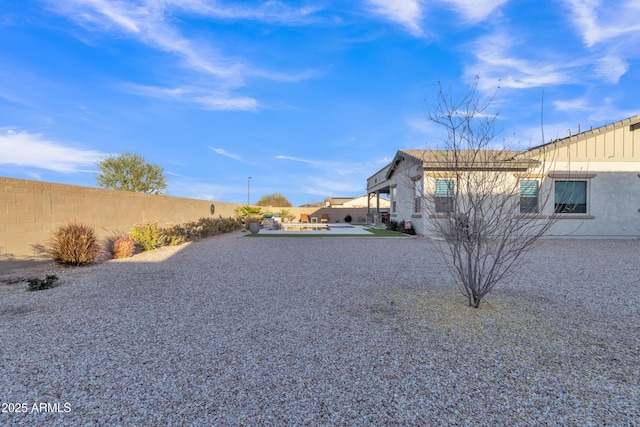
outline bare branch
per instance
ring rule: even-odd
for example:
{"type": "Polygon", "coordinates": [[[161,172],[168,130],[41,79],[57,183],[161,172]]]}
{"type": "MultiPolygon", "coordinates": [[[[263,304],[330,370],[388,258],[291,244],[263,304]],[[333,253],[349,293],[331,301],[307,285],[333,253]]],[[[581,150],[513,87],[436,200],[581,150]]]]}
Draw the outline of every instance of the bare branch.
{"type": "Polygon", "coordinates": [[[467,92],[454,98],[451,90],[444,91],[439,82],[436,103],[428,114],[428,119],[446,129],[445,149],[423,152],[421,182],[416,184],[415,171],[412,179],[419,202],[421,214],[427,217],[431,234],[438,236],[445,242],[442,253],[463,294],[467,297],[469,305],[477,308],[484,297],[502,280],[516,269],[529,249],[553,224],[558,216],[554,209],[547,216],[541,213],[549,211],[547,205],[554,202],[553,187],[548,177],[550,162],[546,154],[553,150],[540,149],[535,152],[498,148],[494,142],[499,133],[496,129],[498,114],[488,113],[496,94],[484,99],[477,97],[477,79],[467,92]]]}

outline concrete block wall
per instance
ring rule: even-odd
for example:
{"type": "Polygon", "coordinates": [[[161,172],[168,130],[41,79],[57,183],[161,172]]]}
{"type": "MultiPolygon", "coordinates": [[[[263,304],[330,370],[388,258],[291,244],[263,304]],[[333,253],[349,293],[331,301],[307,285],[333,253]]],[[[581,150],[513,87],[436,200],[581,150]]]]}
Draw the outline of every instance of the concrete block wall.
{"type": "Polygon", "coordinates": [[[210,208],[213,203],[215,207],[214,217],[233,217],[236,204],[175,197],[145,194],[10,178],[0,177],[0,272],[24,266],[31,262],[51,259],[44,250],[52,233],[60,225],[75,221],[91,226],[95,229],[99,237],[106,240],[129,232],[135,223],[147,220],[157,221],[161,225],[196,220],[203,217],[211,217],[210,208]]]}
{"type": "MultiPolygon", "coordinates": [[[[93,227],[99,238],[105,241],[129,233],[134,224],[147,220],[157,221],[161,226],[171,223],[176,224],[211,216],[211,204],[215,206],[214,217],[235,217],[235,209],[242,206],[231,203],[146,194],[19,179],[0,177],[0,272],[27,266],[34,262],[51,260],[46,249],[53,232],[60,226],[74,221],[93,227]]],[[[322,214],[328,214],[330,223],[343,222],[346,215],[351,215],[354,223],[366,218],[367,208],[263,207],[262,212],[279,212],[283,209],[288,209],[298,222],[301,212],[320,218],[322,214]]]]}

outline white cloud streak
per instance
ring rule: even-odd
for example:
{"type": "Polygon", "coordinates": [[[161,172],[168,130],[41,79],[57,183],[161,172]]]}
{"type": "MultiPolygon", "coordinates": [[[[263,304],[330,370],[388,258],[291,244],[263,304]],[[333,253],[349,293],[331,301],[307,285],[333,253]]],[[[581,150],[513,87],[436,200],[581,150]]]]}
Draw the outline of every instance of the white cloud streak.
{"type": "Polygon", "coordinates": [[[291,156],[282,155],[278,155],[274,157],[275,159],[292,161],[302,163],[314,165],[319,165],[324,163],[325,162],[315,161],[309,160],[291,156]]]}
{"type": "Polygon", "coordinates": [[[350,164],[336,161],[314,160],[305,159],[297,157],[284,155],[273,156],[275,159],[284,160],[307,164],[313,167],[330,171],[331,174],[336,175],[348,175],[359,172],[363,170],[364,165],[360,163],[356,164],[350,164]]]}
{"type": "Polygon", "coordinates": [[[483,21],[483,20],[487,19],[492,12],[508,2],[508,0],[442,0],[442,2],[448,5],[461,15],[466,21],[474,23],[483,21]]]}
{"type": "Polygon", "coordinates": [[[636,0],[624,0],[617,2],[614,7],[609,0],[564,0],[571,10],[570,18],[581,35],[585,44],[589,47],[613,39],[630,36],[637,41],[640,28],[638,20],[640,13],[640,3],[636,0]]]}
{"type": "Polygon", "coordinates": [[[312,185],[308,185],[303,188],[303,191],[309,194],[326,197],[339,195],[352,196],[359,196],[362,191],[363,193],[363,185],[361,180],[349,180],[351,181],[339,180],[341,181],[326,178],[316,177],[312,177],[310,181],[312,185]]]}
{"type": "Polygon", "coordinates": [[[367,0],[368,7],[369,11],[383,17],[389,21],[397,23],[414,36],[419,37],[424,35],[423,21],[425,18],[425,11],[427,3],[432,8],[438,5],[444,8],[450,9],[462,17],[462,20],[471,24],[480,22],[487,19],[492,12],[508,2],[508,0],[441,0],[429,3],[425,0],[397,0],[393,1],[385,0],[367,0]]]}
{"type": "Polygon", "coordinates": [[[122,1],[92,0],[66,0],[62,2],[51,2],[52,7],[59,13],[89,30],[99,29],[105,32],[119,32],[124,33],[143,43],[180,57],[188,68],[223,79],[227,83],[242,85],[242,64],[225,58],[210,47],[200,46],[195,46],[192,41],[180,35],[178,31],[165,20],[164,8],[159,2],[148,2],[141,6],[134,3],[122,1]]]}
{"type": "Polygon", "coordinates": [[[553,105],[556,111],[590,111],[592,108],[589,102],[586,98],[576,98],[574,99],[562,100],[554,101],[553,105]]]}
{"type": "Polygon", "coordinates": [[[392,1],[384,0],[368,0],[369,10],[374,13],[382,16],[388,20],[396,23],[402,26],[410,33],[415,36],[421,36],[423,33],[421,26],[421,21],[423,17],[422,3],[418,0],[396,0],[392,1]]]}
{"type": "Polygon", "coordinates": [[[259,104],[256,99],[249,97],[234,97],[223,91],[214,92],[207,88],[195,86],[176,87],[172,88],[127,84],[121,86],[125,91],[132,94],[163,99],[167,99],[199,104],[204,108],[209,110],[238,111],[257,111],[259,104]]]}
{"type": "Polygon", "coordinates": [[[610,83],[616,84],[623,75],[627,73],[629,66],[627,58],[640,57],[640,52],[637,47],[640,42],[640,24],[637,19],[640,14],[640,2],[636,0],[624,0],[617,2],[614,7],[608,0],[564,0],[570,12],[569,17],[586,46],[598,54],[603,55],[596,62],[594,70],[596,76],[610,83]]]}
{"type": "Polygon", "coordinates": [[[239,155],[225,150],[221,148],[211,147],[209,147],[211,150],[218,154],[240,162],[245,162],[245,160],[239,155]]]}
{"type": "Polygon", "coordinates": [[[308,159],[285,155],[278,155],[273,157],[276,159],[296,162],[309,165],[315,169],[320,171],[319,175],[326,174],[332,176],[338,175],[343,176],[347,176],[352,175],[356,176],[364,173],[368,173],[380,165],[379,162],[364,161],[351,163],[338,161],[308,159]]]}
{"type": "Polygon", "coordinates": [[[499,81],[501,87],[506,88],[520,89],[568,83],[572,82],[574,69],[581,64],[568,61],[560,62],[551,58],[547,59],[533,56],[534,52],[530,51],[528,59],[523,59],[510,52],[514,50],[513,37],[502,33],[479,38],[471,45],[470,49],[477,58],[477,63],[467,66],[465,72],[467,77],[471,78],[477,75],[481,76],[478,86],[481,90],[495,90],[499,81]]]}
{"type": "Polygon", "coordinates": [[[250,5],[242,5],[237,3],[233,3],[223,6],[217,2],[213,2],[202,0],[167,0],[165,4],[201,15],[227,20],[250,20],[275,23],[286,25],[303,25],[314,21],[314,15],[323,9],[317,6],[309,6],[297,8],[292,7],[283,2],[273,0],[250,5]]]}
{"type": "Polygon", "coordinates": [[[32,167],[64,173],[86,172],[94,169],[97,162],[108,156],[108,154],[92,150],[81,150],[47,139],[41,134],[33,134],[26,132],[17,132],[9,130],[0,135],[0,164],[28,167],[32,167]]]}
{"type": "Polygon", "coordinates": [[[596,62],[595,68],[595,72],[598,77],[610,83],[616,84],[624,74],[628,71],[629,65],[627,61],[614,54],[608,54],[596,62]]]}
{"type": "MultiPolygon", "coordinates": [[[[173,23],[171,12],[186,12],[202,16],[224,19],[250,19],[277,22],[295,23],[307,20],[319,9],[313,8],[294,9],[278,1],[270,1],[255,7],[237,6],[222,7],[215,3],[193,0],[180,1],[172,0],[161,1],[145,0],[140,2],[97,0],[70,0],[60,1],[48,0],[51,8],[76,23],[91,31],[99,30],[105,33],[122,33],[142,43],[164,52],[170,53],[180,59],[184,68],[203,74],[209,82],[208,94],[189,96],[185,94],[169,93],[172,89],[165,89],[165,96],[172,96],[196,103],[207,109],[216,110],[255,110],[259,107],[257,101],[250,97],[236,97],[227,95],[230,89],[244,86],[248,77],[285,82],[296,82],[316,77],[319,72],[312,70],[292,72],[276,72],[251,66],[241,59],[233,59],[226,57],[220,50],[205,42],[192,40],[182,35],[173,23]]],[[[148,90],[139,93],[158,97],[160,89],[154,91],[148,90]]]]}

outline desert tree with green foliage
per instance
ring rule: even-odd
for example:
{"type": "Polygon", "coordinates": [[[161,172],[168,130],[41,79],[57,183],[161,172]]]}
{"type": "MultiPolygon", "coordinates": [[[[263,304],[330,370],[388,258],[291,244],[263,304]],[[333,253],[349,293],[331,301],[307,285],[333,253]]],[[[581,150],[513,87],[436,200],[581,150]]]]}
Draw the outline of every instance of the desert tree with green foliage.
{"type": "Polygon", "coordinates": [[[99,162],[98,163],[99,172],[96,177],[97,183],[100,187],[116,190],[120,190],[145,193],[150,194],[162,194],[167,187],[167,180],[162,167],[156,164],[147,163],[145,159],[139,155],[126,152],[118,156],[111,156],[99,162]]]}
{"type": "Polygon", "coordinates": [[[279,193],[273,193],[261,197],[256,204],[258,206],[266,206],[287,207],[292,207],[291,203],[286,197],[279,193]]]}

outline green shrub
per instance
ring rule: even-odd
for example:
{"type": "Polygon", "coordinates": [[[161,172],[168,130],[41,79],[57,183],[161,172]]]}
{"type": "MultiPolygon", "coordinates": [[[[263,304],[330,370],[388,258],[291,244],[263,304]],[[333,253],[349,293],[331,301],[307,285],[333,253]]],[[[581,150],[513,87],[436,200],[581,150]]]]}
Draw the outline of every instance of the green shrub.
{"type": "Polygon", "coordinates": [[[233,231],[241,228],[241,223],[237,220],[233,218],[203,218],[196,221],[187,222],[177,225],[168,225],[163,228],[159,227],[156,222],[146,221],[141,224],[136,224],[129,235],[143,250],[151,250],[164,245],[177,245],[200,238],[233,231]]]}
{"type": "Polygon", "coordinates": [[[60,279],[54,275],[47,275],[44,280],[34,277],[27,280],[29,284],[28,291],[37,291],[52,288],[56,286],[55,283],[60,279]]]}
{"type": "Polygon", "coordinates": [[[144,250],[153,250],[163,245],[166,239],[163,229],[158,226],[157,222],[145,220],[140,224],[135,224],[132,230],[129,234],[129,237],[144,250]]]}
{"type": "Polygon", "coordinates": [[[236,230],[242,227],[241,223],[237,220],[232,218],[224,218],[220,217],[218,218],[201,218],[196,222],[199,233],[199,237],[206,237],[229,232],[236,230]]]}
{"type": "Polygon", "coordinates": [[[135,250],[135,243],[133,239],[127,236],[121,236],[113,241],[110,251],[113,258],[116,259],[127,258],[132,256],[135,250]]]}
{"type": "Polygon", "coordinates": [[[81,266],[95,262],[101,250],[95,231],[90,227],[86,225],[74,223],[70,223],[60,227],[54,232],[51,240],[50,251],[55,261],[61,264],[81,266]]]}
{"type": "Polygon", "coordinates": [[[193,221],[181,224],[184,230],[185,230],[185,234],[188,240],[196,240],[204,235],[203,225],[200,222],[200,220],[196,221],[193,221]]]}
{"type": "Polygon", "coordinates": [[[185,225],[169,225],[163,229],[164,239],[164,244],[171,246],[176,246],[193,239],[192,235],[193,231],[191,226],[185,225]]]}
{"type": "Polygon", "coordinates": [[[225,233],[233,231],[242,228],[242,224],[238,220],[231,218],[224,218],[220,217],[217,219],[211,219],[214,228],[216,232],[215,234],[225,233]]]}

